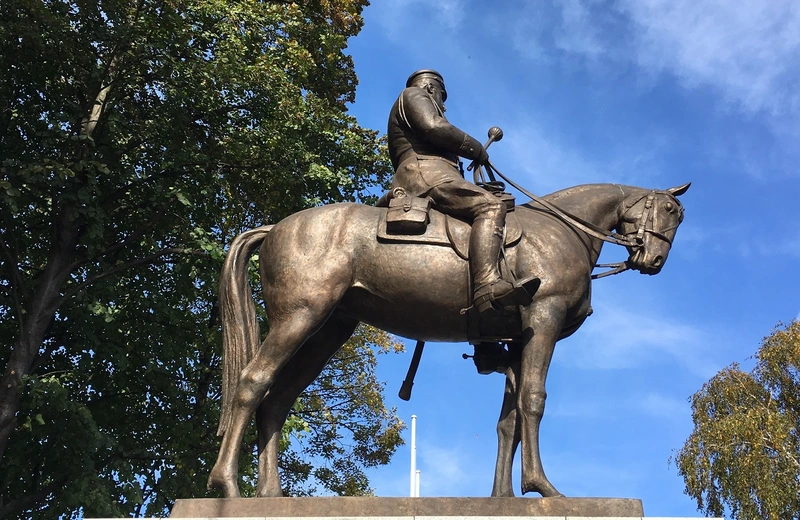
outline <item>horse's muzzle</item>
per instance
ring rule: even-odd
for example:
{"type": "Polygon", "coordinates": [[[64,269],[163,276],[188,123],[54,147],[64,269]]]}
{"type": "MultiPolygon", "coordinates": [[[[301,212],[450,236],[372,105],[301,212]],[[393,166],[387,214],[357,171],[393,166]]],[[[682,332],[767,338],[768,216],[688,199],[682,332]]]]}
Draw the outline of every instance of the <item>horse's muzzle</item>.
{"type": "Polygon", "coordinates": [[[651,255],[646,252],[644,248],[637,248],[629,259],[629,266],[643,274],[652,275],[658,274],[661,270],[665,262],[665,255],[661,254],[657,254],[651,255]]]}

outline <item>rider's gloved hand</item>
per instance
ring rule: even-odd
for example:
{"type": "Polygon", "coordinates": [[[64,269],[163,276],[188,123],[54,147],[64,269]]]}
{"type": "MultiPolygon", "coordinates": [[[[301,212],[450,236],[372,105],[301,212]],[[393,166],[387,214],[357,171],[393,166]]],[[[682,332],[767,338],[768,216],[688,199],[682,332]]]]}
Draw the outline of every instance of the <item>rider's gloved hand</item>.
{"type": "Polygon", "coordinates": [[[473,171],[477,167],[488,164],[489,158],[488,154],[485,148],[481,145],[478,156],[470,163],[467,169],[469,171],[473,171]]]}
{"type": "Polygon", "coordinates": [[[489,160],[489,156],[486,149],[482,146],[481,146],[479,155],[478,156],[475,161],[479,164],[483,165],[487,164],[489,160]]]}

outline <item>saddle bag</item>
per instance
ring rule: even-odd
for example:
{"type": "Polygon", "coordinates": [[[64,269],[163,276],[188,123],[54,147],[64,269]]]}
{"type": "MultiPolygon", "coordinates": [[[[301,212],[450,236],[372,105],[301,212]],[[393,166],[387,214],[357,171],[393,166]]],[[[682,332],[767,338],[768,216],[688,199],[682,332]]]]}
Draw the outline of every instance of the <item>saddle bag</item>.
{"type": "Polygon", "coordinates": [[[408,195],[403,188],[395,188],[392,192],[392,197],[389,202],[389,207],[386,218],[386,230],[388,234],[421,234],[425,232],[429,219],[429,212],[431,205],[431,199],[427,197],[424,198],[408,195]]]}

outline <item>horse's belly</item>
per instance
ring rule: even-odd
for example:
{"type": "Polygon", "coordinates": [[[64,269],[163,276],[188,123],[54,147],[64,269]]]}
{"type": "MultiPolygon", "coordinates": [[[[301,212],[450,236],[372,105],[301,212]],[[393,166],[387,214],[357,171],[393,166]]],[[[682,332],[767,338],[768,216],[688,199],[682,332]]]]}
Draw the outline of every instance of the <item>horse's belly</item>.
{"type": "Polygon", "coordinates": [[[460,309],[453,305],[445,307],[432,302],[428,303],[417,300],[397,298],[390,300],[383,299],[360,288],[353,288],[344,298],[337,311],[381,329],[406,338],[428,341],[443,341],[458,342],[467,340],[467,323],[466,316],[460,314],[460,309]]]}
{"type": "Polygon", "coordinates": [[[359,255],[363,258],[370,257],[370,261],[357,266],[354,287],[348,291],[339,307],[340,311],[360,320],[395,334],[413,339],[435,341],[467,341],[467,318],[459,311],[469,305],[469,272],[467,262],[461,259],[450,248],[415,244],[374,244],[371,255],[359,255]]]}

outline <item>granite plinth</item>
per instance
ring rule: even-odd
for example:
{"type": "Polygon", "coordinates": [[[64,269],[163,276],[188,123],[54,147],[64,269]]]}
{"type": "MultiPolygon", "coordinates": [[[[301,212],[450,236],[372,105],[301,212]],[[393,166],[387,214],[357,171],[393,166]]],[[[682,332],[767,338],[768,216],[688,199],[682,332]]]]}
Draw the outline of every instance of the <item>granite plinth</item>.
{"type": "Polygon", "coordinates": [[[641,499],[601,498],[568,498],[564,497],[544,498],[389,498],[367,497],[307,497],[293,498],[276,498],[198,499],[177,500],[170,518],[256,518],[287,519],[332,517],[354,519],[370,517],[397,520],[419,517],[492,517],[497,520],[501,517],[554,517],[562,519],[569,517],[602,518],[640,518],[644,516],[641,499]]]}

